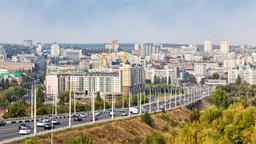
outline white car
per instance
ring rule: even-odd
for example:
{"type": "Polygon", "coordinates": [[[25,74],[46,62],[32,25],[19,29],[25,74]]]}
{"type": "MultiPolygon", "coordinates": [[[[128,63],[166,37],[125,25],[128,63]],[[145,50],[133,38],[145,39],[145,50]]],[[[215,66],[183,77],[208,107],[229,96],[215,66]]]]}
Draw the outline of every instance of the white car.
{"type": "Polygon", "coordinates": [[[101,114],[101,112],[97,111],[95,112],[95,116],[97,116],[101,114]]]}
{"type": "Polygon", "coordinates": [[[37,122],[37,126],[40,127],[44,127],[45,125],[50,123],[51,125],[51,120],[45,119],[42,121],[37,122]]]}
{"type": "Polygon", "coordinates": [[[32,132],[31,128],[27,127],[24,127],[19,130],[19,134],[23,135],[27,135],[32,133],[32,132]]]}
{"type": "Polygon", "coordinates": [[[138,108],[134,107],[130,107],[129,109],[130,113],[137,114],[139,112],[138,108]]]}
{"type": "Polygon", "coordinates": [[[109,115],[112,116],[112,115],[115,116],[115,112],[111,110],[110,112],[109,110],[109,115]]]}
{"type": "Polygon", "coordinates": [[[121,111],[121,116],[127,116],[128,114],[128,110],[121,110],[120,113],[121,111]]]}
{"type": "Polygon", "coordinates": [[[87,116],[86,112],[85,114],[79,114],[80,117],[83,118],[87,116]]]}

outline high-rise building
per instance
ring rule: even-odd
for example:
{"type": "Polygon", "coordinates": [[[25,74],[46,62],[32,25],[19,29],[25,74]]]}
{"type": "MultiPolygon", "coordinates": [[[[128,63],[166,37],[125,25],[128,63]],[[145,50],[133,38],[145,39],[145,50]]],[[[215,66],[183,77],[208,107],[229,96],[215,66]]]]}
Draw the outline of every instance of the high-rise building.
{"type": "Polygon", "coordinates": [[[23,42],[23,46],[26,47],[32,48],[33,46],[33,41],[31,40],[24,40],[23,42]]]}
{"type": "Polygon", "coordinates": [[[220,41],[220,50],[222,54],[225,54],[229,53],[229,42],[225,40],[221,40],[223,41],[220,41]]]}
{"type": "Polygon", "coordinates": [[[212,52],[212,41],[205,41],[204,44],[204,51],[210,53],[212,52]]]}
{"type": "Polygon", "coordinates": [[[145,73],[144,69],[141,65],[137,64],[130,64],[127,59],[126,55],[126,51],[124,48],[123,62],[122,66],[119,69],[119,74],[121,87],[122,95],[124,96],[128,96],[130,91],[131,93],[135,92],[135,93],[139,91],[139,90],[144,88],[145,80],[145,73]]]}
{"type": "Polygon", "coordinates": [[[91,92],[112,93],[121,94],[121,89],[119,73],[118,71],[112,71],[108,72],[85,72],[81,73],[77,72],[64,72],[54,73],[56,74],[51,73],[47,74],[45,82],[46,86],[46,95],[49,96],[53,95],[57,97],[58,93],[63,92],[66,90],[70,90],[70,89],[74,92],[87,92],[87,93],[91,92]]]}
{"type": "Polygon", "coordinates": [[[56,43],[55,43],[51,45],[50,55],[54,57],[56,57],[60,55],[60,48],[58,44],[56,43]]]}
{"type": "Polygon", "coordinates": [[[59,89],[58,76],[57,74],[48,74],[45,76],[46,96],[49,97],[57,97],[59,93],[59,89]]]}
{"type": "Polygon", "coordinates": [[[36,46],[36,53],[39,54],[42,52],[42,44],[41,43],[37,43],[36,46]]]}
{"type": "Polygon", "coordinates": [[[142,47],[143,49],[143,56],[145,57],[146,56],[150,56],[154,54],[159,54],[161,49],[162,49],[162,45],[157,43],[144,43],[142,47]]]}

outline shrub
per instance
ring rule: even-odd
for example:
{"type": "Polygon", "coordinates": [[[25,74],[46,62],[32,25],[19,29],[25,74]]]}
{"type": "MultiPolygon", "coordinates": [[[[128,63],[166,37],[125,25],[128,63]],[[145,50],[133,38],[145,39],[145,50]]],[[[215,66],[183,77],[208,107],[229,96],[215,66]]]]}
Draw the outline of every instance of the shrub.
{"type": "Polygon", "coordinates": [[[25,144],[40,144],[34,139],[29,138],[25,140],[25,144]]]}
{"type": "Polygon", "coordinates": [[[154,121],[148,112],[145,112],[144,116],[143,114],[141,118],[143,122],[144,122],[151,127],[154,127],[154,123],[155,125],[154,121]]]}
{"type": "Polygon", "coordinates": [[[65,144],[92,144],[92,139],[86,136],[81,135],[76,137],[75,137],[65,142],[65,144]]]}
{"type": "Polygon", "coordinates": [[[151,135],[147,137],[146,138],[143,142],[145,144],[165,144],[166,143],[165,140],[164,136],[160,133],[158,132],[153,132],[152,135],[151,135]]]}

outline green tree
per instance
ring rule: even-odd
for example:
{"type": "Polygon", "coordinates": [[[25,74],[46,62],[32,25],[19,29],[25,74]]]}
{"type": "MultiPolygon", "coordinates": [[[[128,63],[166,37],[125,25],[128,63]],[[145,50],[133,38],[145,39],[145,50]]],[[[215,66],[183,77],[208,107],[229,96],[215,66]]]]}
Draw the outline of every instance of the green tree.
{"type": "Polygon", "coordinates": [[[8,89],[10,86],[9,80],[7,79],[4,81],[5,89],[8,89]]]}
{"type": "Polygon", "coordinates": [[[232,101],[229,94],[225,91],[221,89],[216,89],[211,98],[214,104],[219,108],[227,108],[232,102],[232,101]]]}
{"type": "Polygon", "coordinates": [[[19,117],[23,117],[27,116],[26,107],[25,103],[23,102],[25,101],[20,101],[22,102],[18,102],[13,104],[9,104],[7,108],[7,112],[5,112],[3,117],[6,118],[12,118],[19,117]]]}
{"type": "Polygon", "coordinates": [[[200,116],[199,109],[193,109],[191,113],[190,114],[190,122],[194,122],[199,120],[200,116]]]}
{"type": "Polygon", "coordinates": [[[44,103],[45,97],[43,90],[43,87],[41,86],[37,86],[36,91],[37,99],[37,103],[38,105],[42,105],[44,103]]]}
{"type": "Polygon", "coordinates": [[[100,92],[97,92],[96,99],[97,101],[101,101],[102,100],[100,94],[100,92]]]}
{"type": "Polygon", "coordinates": [[[236,80],[236,85],[240,85],[241,83],[241,78],[238,74],[238,76],[236,80]]]}
{"type": "Polygon", "coordinates": [[[66,91],[62,92],[58,95],[59,103],[62,105],[68,102],[69,100],[69,91],[66,91]]]}
{"type": "Polygon", "coordinates": [[[144,112],[146,113],[142,115],[141,118],[143,122],[144,122],[151,127],[154,127],[155,124],[153,119],[148,112],[144,112]]]}

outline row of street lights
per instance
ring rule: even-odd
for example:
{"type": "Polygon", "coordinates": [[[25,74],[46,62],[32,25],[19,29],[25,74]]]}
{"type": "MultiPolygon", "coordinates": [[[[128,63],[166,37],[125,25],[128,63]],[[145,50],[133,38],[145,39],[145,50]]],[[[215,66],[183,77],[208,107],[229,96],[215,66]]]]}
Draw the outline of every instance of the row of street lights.
{"type": "MultiPolygon", "coordinates": [[[[24,73],[23,74],[23,75],[33,80],[33,91],[31,97],[31,118],[33,118],[34,124],[34,135],[36,135],[37,131],[37,124],[36,126],[37,121],[36,116],[37,118],[36,111],[37,107],[36,100],[36,79],[24,73]]],[[[180,93],[178,97],[177,94],[177,88],[171,89],[171,92],[169,88],[168,87],[168,92],[170,96],[170,102],[171,102],[173,94],[174,94],[174,102],[175,108],[177,105],[177,99],[179,96],[180,103],[181,105],[181,101],[182,93],[180,93]]],[[[96,93],[92,92],[88,94],[91,96],[91,100],[92,122],[95,123],[95,94],[96,93]]],[[[156,89],[153,90],[154,92],[154,98],[157,104],[157,111],[159,111],[159,103],[160,103],[159,99],[161,96],[162,91],[161,93],[162,88],[160,88],[160,91],[156,89]]],[[[69,94],[69,127],[71,127],[72,123],[71,124],[72,110],[72,92],[70,89],[69,94]]],[[[111,119],[114,119],[115,99],[115,97],[112,92],[111,101],[111,112],[111,119]]],[[[139,114],[142,114],[142,109],[141,88],[140,91],[138,95],[139,97],[137,102],[137,106],[139,106],[139,114]]],[[[191,102],[195,102],[198,98],[194,98],[193,96],[193,87],[191,90],[191,88],[186,90],[186,94],[191,96],[190,99],[191,102]]],[[[151,114],[152,110],[152,88],[150,86],[149,91],[149,111],[151,114]]],[[[166,111],[167,107],[167,97],[166,90],[164,87],[164,108],[166,111]]],[[[128,108],[129,106],[128,112],[128,116],[130,116],[131,98],[131,93],[129,90],[128,108]]],[[[54,109],[56,115],[57,113],[57,107],[56,103],[57,103],[56,99],[54,100],[55,110],[54,109]]],[[[75,95],[74,98],[74,113],[76,113],[76,106],[75,95]]],[[[124,97],[122,97],[122,108],[124,108],[124,97]]],[[[197,88],[194,92],[195,95],[198,95],[198,91],[197,88]]],[[[105,103],[106,99],[104,97],[104,112],[105,110],[105,103]]],[[[144,106],[145,104],[145,95],[146,95],[144,90],[144,106]]]]}

